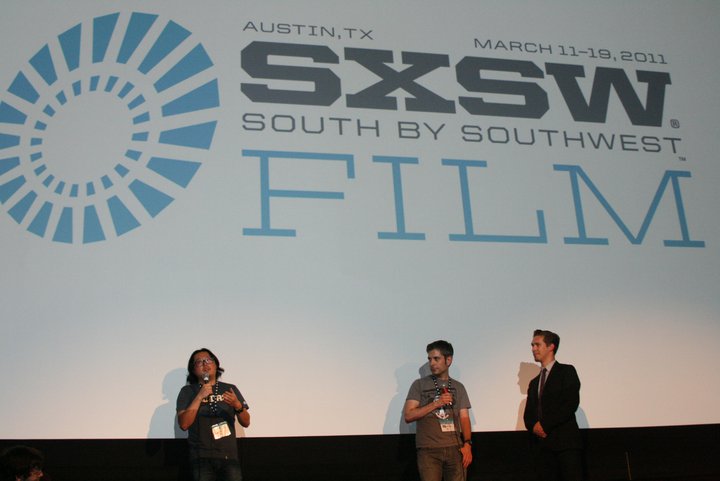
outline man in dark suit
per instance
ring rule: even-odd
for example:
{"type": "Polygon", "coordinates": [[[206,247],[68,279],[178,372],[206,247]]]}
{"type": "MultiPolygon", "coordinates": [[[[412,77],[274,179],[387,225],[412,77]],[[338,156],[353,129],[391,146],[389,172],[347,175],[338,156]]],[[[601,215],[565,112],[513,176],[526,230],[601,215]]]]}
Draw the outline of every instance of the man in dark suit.
{"type": "Polygon", "coordinates": [[[557,362],[555,358],[559,345],[560,339],[557,334],[546,330],[535,330],[531,344],[534,361],[541,363],[541,373],[530,381],[524,416],[524,424],[533,437],[534,464],[539,480],[581,481],[583,477],[581,436],[575,416],[579,403],[580,382],[574,366],[557,362]]]}

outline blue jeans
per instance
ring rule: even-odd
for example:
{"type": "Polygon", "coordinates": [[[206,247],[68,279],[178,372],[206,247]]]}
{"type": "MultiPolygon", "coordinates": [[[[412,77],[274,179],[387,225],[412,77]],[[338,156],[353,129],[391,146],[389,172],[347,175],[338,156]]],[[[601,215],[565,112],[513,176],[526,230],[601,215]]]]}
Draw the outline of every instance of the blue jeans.
{"type": "Polygon", "coordinates": [[[194,481],[242,481],[242,476],[239,460],[227,459],[200,458],[191,461],[193,476],[194,481]]]}
{"type": "Polygon", "coordinates": [[[419,448],[417,451],[417,461],[419,474],[422,481],[465,481],[465,470],[462,465],[462,454],[457,446],[437,448],[419,448]]]}

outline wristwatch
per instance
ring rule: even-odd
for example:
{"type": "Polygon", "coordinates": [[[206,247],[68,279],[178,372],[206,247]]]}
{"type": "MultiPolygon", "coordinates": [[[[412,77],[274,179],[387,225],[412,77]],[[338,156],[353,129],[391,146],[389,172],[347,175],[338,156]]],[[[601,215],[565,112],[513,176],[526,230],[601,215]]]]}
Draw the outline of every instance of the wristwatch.
{"type": "Polygon", "coordinates": [[[464,444],[468,444],[472,445],[472,440],[470,439],[466,440],[464,440],[464,444]]]}

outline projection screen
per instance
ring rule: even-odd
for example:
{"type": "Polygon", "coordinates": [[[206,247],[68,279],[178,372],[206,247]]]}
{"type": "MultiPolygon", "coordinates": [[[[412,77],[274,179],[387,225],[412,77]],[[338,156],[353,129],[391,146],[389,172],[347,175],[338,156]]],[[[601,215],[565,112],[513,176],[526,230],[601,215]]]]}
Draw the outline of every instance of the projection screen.
{"type": "Polygon", "coordinates": [[[7,439],[84,438],[169,438],[182,435],[175,424],[175,397],[185,381],[187,358],[198,347],[211,348],[220,358],[226,381],[239,385],[254,418],[244,437],[388,434],[411,432],[400,413],[410,383],[425,372],[426,343],[445,338],[456,348],[451,374],[469,388],[474,431],[519,430],[527,383],[538,371],[529,350],[533,329],[546,328],[561,334],[558,360],[576,365],[582,382],[579,424],[591,428],[717,423],[720,320],[720,257],[718,252],[720,189],[719,3],[712,1],[368,1],[4,1],[0,18],[0,135],[1,337],[5,379],[0,412],[0,437],[7,439]]]}

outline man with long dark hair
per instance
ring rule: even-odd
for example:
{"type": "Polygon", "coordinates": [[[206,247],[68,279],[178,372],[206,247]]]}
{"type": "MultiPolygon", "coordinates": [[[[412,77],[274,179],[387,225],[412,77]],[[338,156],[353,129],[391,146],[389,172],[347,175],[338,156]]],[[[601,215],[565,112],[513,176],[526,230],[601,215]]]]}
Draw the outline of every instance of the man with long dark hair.
{"type": "Polygon", "coordinates": [[[0,455],[0,480],[5,481],[39,481],[43,476],[43,471],[44,455],[38,450],[28,446],[20,445],[7,448],[0,455]]]}
{"type": "Polygon", "coordinates": [[[236,386],[218,381],[224,370],[220,366],[220,362],[216,355],[206,348],[202,348],[193,352],[188,361],[187,385],[182,388],[177,399],[177,415],[180,428],[189,432],[188,439],[190,450],[190,460],[195,481],[241,481],[242,477],[238,454],[235,423],[235,418],[245,429],[250,423],[250,416],[247,403],[236,386]]]}

